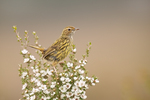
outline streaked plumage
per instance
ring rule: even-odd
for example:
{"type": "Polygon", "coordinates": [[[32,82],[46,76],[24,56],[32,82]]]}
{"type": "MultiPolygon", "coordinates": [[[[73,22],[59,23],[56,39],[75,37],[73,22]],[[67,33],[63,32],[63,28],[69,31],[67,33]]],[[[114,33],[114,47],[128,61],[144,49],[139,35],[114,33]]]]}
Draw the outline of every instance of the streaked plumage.
{"type": "Polygon", "coordinates": [[[75,30],[80,30],[71,26],[69,26],[67,27],[63,30],[61,35],[60,38],[59,38],[47,49],[41,48],[34,46],[29,46],[36,49],[37,49],[41,51],[43,55],[43,58],[49,61],[53,62],[53,66],[54,66],[60,61],[64,59],[69,53],[70,52],[73,40],[73,39],[72,35],[77,31],[75,30]]]}

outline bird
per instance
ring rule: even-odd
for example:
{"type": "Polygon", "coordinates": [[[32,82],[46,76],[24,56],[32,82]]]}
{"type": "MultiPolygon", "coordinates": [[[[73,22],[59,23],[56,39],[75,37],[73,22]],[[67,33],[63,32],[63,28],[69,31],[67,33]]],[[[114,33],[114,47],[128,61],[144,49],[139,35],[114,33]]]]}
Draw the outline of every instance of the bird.
{"type": "Polygon", "coordinates": [[[29,45],[29,47],[36,49],[41,51],[44,59],[48,61],[52,62],[52,66],[55,68],[56,65],[61,61],[66,58],[69,53],[70,53],[72,45],[73,45],[73,33],[74,35],[76,31],[80,29],[78,28],[76,28],[72,26],[66,26],[68,27],[64,28],[59,38],[49,47],[47,49],[41,48],[37,46],[35,46],[29,45]]]}

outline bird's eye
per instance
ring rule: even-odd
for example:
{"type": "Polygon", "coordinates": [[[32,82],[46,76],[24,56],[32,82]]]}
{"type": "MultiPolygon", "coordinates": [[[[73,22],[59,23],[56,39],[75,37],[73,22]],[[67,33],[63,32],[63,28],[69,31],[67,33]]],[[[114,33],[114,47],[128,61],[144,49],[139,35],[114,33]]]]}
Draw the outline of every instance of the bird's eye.
{"type": "Polygon", "coordinates": [[[70,29],[69,27],[68,31],[72,30],[70,29]]]}

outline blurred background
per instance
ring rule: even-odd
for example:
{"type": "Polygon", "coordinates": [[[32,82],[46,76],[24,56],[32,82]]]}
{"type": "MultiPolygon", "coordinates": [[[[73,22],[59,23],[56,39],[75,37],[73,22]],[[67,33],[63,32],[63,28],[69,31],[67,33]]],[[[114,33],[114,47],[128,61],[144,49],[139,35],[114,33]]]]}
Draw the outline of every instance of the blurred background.
{"type": "MultiPolygon", "coordinates": [[[[150,100],[150,0],[0,0],[0,57],[0,100],[17,100],[22,97],[22,88],[21,79],[18,75],[18,64],[23,62],[22,56],[19,53],[21,49],[20,45],[17,41],[16,35],[13,32],[12,26],[17,24],[18,30],[22,38],[24,34],[24,30],[29,30],[29,36],[30,44],[34,44],[32,32],[36,31],[39,37],[40,37],[39,42],[42,46],[46,48],[50,46],[60,35],[63,29],[64,28],[69,25],[74,26],[81,29],[74,35],[74,43],[77,49],[77,53],[76,55],[77,59],[81,59],[83,54],[85,53],[86,46],[88,42],[92,42],[92,47],[89,58],[87,58],[88,62],[86,67],[89,72],[89,76],[96,75],[101,82],[95,86],[91,87],[87,92],[88,100],[150,100]]],[[[34,50],[30,48],[30,52],[34,52],[34,50]]]]}

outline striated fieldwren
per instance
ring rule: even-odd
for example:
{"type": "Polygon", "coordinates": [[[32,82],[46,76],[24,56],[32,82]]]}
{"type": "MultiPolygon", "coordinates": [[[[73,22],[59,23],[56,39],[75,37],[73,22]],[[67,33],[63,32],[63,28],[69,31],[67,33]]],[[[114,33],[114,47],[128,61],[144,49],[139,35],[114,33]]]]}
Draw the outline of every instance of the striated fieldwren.
{"type": "Polygon", "coordinates": [[[30,44],[30,47],[37,49],[41,51],[43,55],[44,56],[42,57],[48,61],[52,62],[52,65],[55,66],[60,62],[58,61],[64,60],[62,59],[66,58],[69,53],[70,52],[73,41],[73,35],[78,29],[79,31],[79,29],[72,26],[67,26],[69,27],[64,28],[61,35],[50,47],[46,49],[35,46],[31,46],[30,44]]]}

